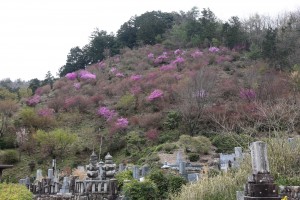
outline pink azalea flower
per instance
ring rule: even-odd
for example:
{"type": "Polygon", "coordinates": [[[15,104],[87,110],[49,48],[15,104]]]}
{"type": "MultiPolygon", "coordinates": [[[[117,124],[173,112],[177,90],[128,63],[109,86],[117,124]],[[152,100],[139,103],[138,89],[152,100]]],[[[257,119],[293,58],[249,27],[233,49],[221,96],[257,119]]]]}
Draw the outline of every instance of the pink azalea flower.
{"type": "Polygon", "coordinates": [[[116,72],[116,77],[122,78],[120,77],[125,77],[123,73],[119,72],[117,74],[116,72]]]}
{"type": "Polygon", "coordinates": [[[64,76],[68,79],[71,80],[75,80],[77,77],[77,73],[73,72],[72,73],[68,73],[64,76]]]}
{"type": "Polygon", "coordinates": [[[171,64],[167,65],[164,65],[160,67],[161,72],[162,71],[166,71],[176,69],[176,66],[171,64]]]}
{"type": "Polygon", "coordinates": [[[122,118],[118,118],[116,123],[115,123],[118,128],[127,128],[128,127],[128,123],[129,123],[127,119],[128,118],[126,118],[120,117],[122,118]]]}
{"type": "Polygon", "coordinates": [[[137,81],[141,79],[143,77],[140,75],[133,75],[129,78],[133,81],[137,81]]]}
{"type": "Polygon", "coordinates": [[[154,59],[154,54],[153,53],[149,53],[147,57],[149,58],[147,59],[154,59]]]}
{"type": "Polygon", "coordinates": [[[198,50],[196,50],[196,51],[191,54],[191,55],[194,59],[202,56],[203,54],[204,53],[198,50]]]}
{"type": "Polygon", "coordinates": [[[114,110],[110,110],[106,107],[100,107],[97,112],[97,113],[107,119],[108,121],[113,118],[116,114],[114,110]]]}
{"type": "Polygon", "coordinates": [[[161,98],[163,95],[163,91],[158,89],[156,89],[146,98],[150,101],[152,101],[158,98],[161,98]]]}
{"type": "Polygon", "coordinates": [[[110,70],[110,72],[115,73],[117,72],[117,69],[114,67],[113,66],[110,70]]]}
{"type": "Polygon", "coordinates": [[[215,47],[210,47],[209,49],[209,53],[210,52],[214,53],[219,51],[219,48],[215,47]]]}
{"type": "Polygon", "coordinates": [[[77,90],[80,89],[81,85],[80,83],[74,83],[73,85],[77,90]]]}

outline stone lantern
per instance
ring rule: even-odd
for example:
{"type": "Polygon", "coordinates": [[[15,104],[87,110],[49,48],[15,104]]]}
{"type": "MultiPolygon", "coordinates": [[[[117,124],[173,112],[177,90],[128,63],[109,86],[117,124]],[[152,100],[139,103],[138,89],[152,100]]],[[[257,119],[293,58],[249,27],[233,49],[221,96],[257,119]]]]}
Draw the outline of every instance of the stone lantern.
{"type": "Polygon", "coordinates": [[[102,177],[103,175],[103,179],[109,180],[110,179],[114,178],[114,177],[116,170],[116,165],[117,164],[113,163],[112,156],[108,153],[105,157],[105,162],[103,166],[102,165],[103,172],[102,177]]]}

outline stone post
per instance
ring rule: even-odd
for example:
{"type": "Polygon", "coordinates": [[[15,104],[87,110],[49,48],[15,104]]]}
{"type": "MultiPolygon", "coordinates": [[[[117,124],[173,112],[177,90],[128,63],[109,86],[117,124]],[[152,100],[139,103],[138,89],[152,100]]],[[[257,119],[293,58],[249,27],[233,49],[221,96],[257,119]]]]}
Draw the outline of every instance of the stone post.
{"type": "Polygon", "coordinates": [[[122,163],[119,164],[119,168],[118,172],[122,172],[124,169],[124,164],[122,163]]]}
{"type": "Polygon", "coordinates": [[[250,148],[251,148],[251,157],[253,174],[264,173],[268,173],[270,172],[269,168],[269,164],[267,156],[267,147],[266,143],[259,141],[255,142],[253,142],[250,148]]]}
{"type": "Polygon", "coordinates": [[[142,175],[141,173],[142,177],[145,177],[149,172],[149,166],[146,164],[142,166],[142,175]]]}
{"type": "Polygon", "coordinates": [[[133,176],[134,179],[138,180],[140,176],[140,172],[139,174],[140,171],[138,166],[134,165],[132,168],[133,176]]]}
{"type": "Polygon", "coordinates": [[[51,179],[52,182],[54,178],[54,173],[53,169],[48,169],[48,178],[51,179]]]}
{"type": "Polygon", "coordinates": [[[179,174],[185,178],[187,180],[186,164],[186,163],[187,162],[180,162],[179,165],[179,174]]]}
{"type": "Polygon", "coordinates": [[[274,180],[272,176],[270,175],[269,164],[267,156],[267,144],[261,141],[258,141],[251,144],[251,152],[252,170],[253,174],[249,177],[248,182],[245,187],[245,195],[244,200],[279,200],[281,199],[278,194],[278,187],[274,184],[274,180]]]}

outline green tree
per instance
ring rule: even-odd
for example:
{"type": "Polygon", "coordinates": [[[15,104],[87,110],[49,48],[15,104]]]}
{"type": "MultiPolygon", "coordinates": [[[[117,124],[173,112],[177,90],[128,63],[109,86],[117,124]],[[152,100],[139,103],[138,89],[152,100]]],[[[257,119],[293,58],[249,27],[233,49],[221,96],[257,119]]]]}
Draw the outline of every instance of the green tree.
{"type": "Polygon", "coordinates": [[[0,136],[1,138],[6,131],[8,127],[9,121],[9,120],[12,116],[17,110],[18,109],[18,105],[16,101],[9,99],[5,100],[0,100],[0,114],[1,118],[0,125],[0,136]]]}
{"type": "Polygon", "coordinates": [[[227,47],[232,48],[236,47],[237,46],[242,46],[247,44],[246,37],[246,35],[242,27],[242,25],[238,17],[234,16],[229,19],[229,20],[229,21],[223,24],[222,30],[222,34],[224,38],[224,40],[223,42],[227,47]]]}
{"type": "Polygon", "coordinates": [[[267,59],[272,60],[276,59],[276,47],[277,33],[277,29],[272,29],[274,28],[269,27],[266,33],[266,34],[265,38],[262,44],[262,54],[263,58],[267,59]]]}
{"type": "Polygon", "coordinates": [[[77,46],[72,48],[71,47],[69,54],[67,55],[67,59],[66,64],[59,69],[59,76],[62,77],[68,73],[70,73],[81,69],[85,69],[85,67],[89,62],[89,60],[87,58],[86,52],[79,47],[77,46]]]}
{"type": "Polygon", "coordinates": [[[104,59],[105,57],[105,51],[108,49],[110,52],[111,56],[118,54],[120,46],[115,36],[112,33],[108,35],[106,31],[96,29],[91,35],[89,44],[85,46],[84,51],[86,51],[87,60],[91,63],[95,63],[104,59]]]}
{"type": "Polygon", "coordinates": [[[30,88],[33,94],[34,94],[37,88],[41,86],[41,81],[39,79],[35,78],[33,80],[32,78],[29,82],[29,87],[27,88],[30,88]]]}
{"type": "Polygon", "coordinates": [[[49,70],[46,74],[45,78],[43,82],[43,85],[45,85],[49,84],[51,89],[53,89],[54,78],[50,71],[49,70]]]}
{"type": "Polygon", "coordinates": [[[155,39],[158,35],[162,35],[166,30],[171,28],[173,24],[173,15],[169,13],[165,13],[160,11],[154,11],[150,12],[147,12],[135,18],[135,27],[137,30],[137,40],[139,43],[152,45],[156,43],[156,39],[155,39]]]}
{"type": "Polygon", "coordinates": [[[120,43],[122,46],[126,46],[130,48],[132,48],[137,45],[137,33],[138,29],[135,26],[135,17],[132,17],[131,19],[123,24],[117,32],[117,38],[120,43]]]}
{"type": "Polygon", "coordinates": [[[56,157],[60,156],[64,156],[73,143],[77,140],[77,135],[73,134],[66,130],[60,129],[55,129],[55,130],[48,132],[46,132],[42,130],[38,130],[34,136],[34,137],[39,144],[42,149],[47,155],[51,155],[56,157]]]}

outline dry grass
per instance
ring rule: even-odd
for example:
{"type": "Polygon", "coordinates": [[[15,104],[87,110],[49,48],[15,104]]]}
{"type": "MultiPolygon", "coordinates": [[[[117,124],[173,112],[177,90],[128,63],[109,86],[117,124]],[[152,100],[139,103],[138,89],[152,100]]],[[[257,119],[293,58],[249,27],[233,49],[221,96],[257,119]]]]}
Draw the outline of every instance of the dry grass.
{"type": "MultiPolygon", "coordinates": [[[[251,175],[251,171],[250,156],[243,161],[240,169],[236,171],[229,171],[229,173],[224,173],[214,177],[210,178],[205,177],[200,181],[194,184],[191,184],[184,186],[179,194],[170,196],[170,199],[175,200],[231,200],[236,199],[236,191],[243,190],[243,185],[246,183],[248,175],[251,175]]],[[[300,165],[300,138],[295,138],[293,142],[289,143],[286,137],[281,137],[265,139],[268,145],[268,157],[270,168],[271,173],[275,178],[275,182],[283,182],[289,185],[295,182],[288,182],[296,179],[300,174],[299,164],[300,165]]]]}
{"type": "Polygon", "coordinates": [[[196,183],[187,185],[182,188],[181,193],[171,196],[170,199],[175,200],[231,200],[236,199],[236,191],[241,190],[246,182],[248,175],[250,171],[250,159],[246,158],[242,164],[240,169],[236,171],[233,170],[226,173],[221,174],[214,177],[205,177],[200,181],[196,183]]]}

